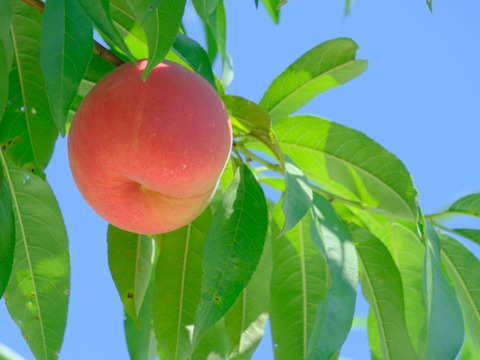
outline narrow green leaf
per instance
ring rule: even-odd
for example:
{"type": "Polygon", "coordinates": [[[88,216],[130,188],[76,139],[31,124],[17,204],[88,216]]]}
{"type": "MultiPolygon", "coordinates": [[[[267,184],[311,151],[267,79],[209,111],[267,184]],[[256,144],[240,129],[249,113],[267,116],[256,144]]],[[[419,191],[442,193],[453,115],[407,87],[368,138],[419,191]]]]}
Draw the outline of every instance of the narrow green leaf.
{"type": "Polygon", "coordinates": [[[41,44],[41,37],[42,15],[25,3],[21,1],[10,0],[9,3],[14,13],[12,25],[10,29],[14,51],[14,65],[11,70],[9,79],[10,85],[8,109],[4,112],[4,117],[0,125],[0,144],[2,148],[6,148],[8,156],[19,166],[27,164],[35,171],[41,174],[50,160],[58,133],[57,129],[50,111],[43,74],[40,66],[39,51],[41,44]]]}
{"type": "Polygon", "coordinates": [[[212,13],[216,8],[219,0],[192,0],[192,4],[193,4],[195,9],[201,18],[204,18],[212,13]]]}
{"type": "Polygon", "coordinates": [[[7,182],[3,177],[2,167],[0,165],[0,297],[2,297],[10,278],[12,267],[14,254],[15,240],[15,221],[11,196],[10,189],[7,182]]]}
{"type": "Polygon", "coordinates": [[[186,0],[162,0],[156,9],[153,9],[152,13],[141,23],[146,35],[148,43],[149,55],[148,64],[144,71],[142,76],[145,79],[149,72],[164,59],[174,42],[180,26],[186,4],[186,0]]]}
{"type": "Polygon", "coordinates": [[[191,360],[225,360],[228,354],[228,350],[227,343],[225,327],[223,319],[222,319],[212,326],[202,338],[198,346],[196,347],[194,352],[191,356],[191,360]]]}
{"type": "Polygon", "coordinates": [[[476,352],[480,355],[480,260],[473,254],[462,244],[453,238],[445,234],[440,233],[442,252],[442,261],[449,277],[454,286],[463,311],[465,321],[471,340],[476,348],[476,352]]]}
{"type": "Polygon", "coordinates": [[[280,146],[286,155],[290,156],[297,166],[303,170],[308,178],[333,193],[352,200],[362,202],[367,207],[377,208],[387,215],[415,220],[418,216],[417,195],[410,175],[399,159],[362,133],[319,117],[302,115],[289,117],[274,124],[273,129],[277,136],[280,146]]]}
{"type": "Polygon", "coordinates": [[[136,62],[135,58],[131,53],[129,49],[112,20],[110,9],[110,5],[108,0],[77,0],[80,5],[86,13],[100,33],[107,37],[107,38],[125,54],[127,55],[131,62],[136,62]]]}
{"type": "Polygon", "coordinates": [[[354,244],[349,233],[329,202],[322,197],[316,195],[313,200],[310,224],[310,235],[313,241],[326,260],[329,271],[330,280],[325,297],[320,303],[318,307],[315,322],[315,326],[309,340],[306,359],[330,360],[340,350],[351,329],[354,315],[358,277],[358,262],[354,244]]]}
{"type": "Polygon", "coordinates": [[[382,242],[368,231],[358,227],[350,229],[356,245],[362,270],[362,290],[373,311],[379,335],[381,351],[385,359],[416,359],[417,356],[410,340],[406,325],[403,287],[400,273],[393,259],[388,250],[382,242]]]}
{"type": "Polygon", "coordinates": [[[275,360],[306,359],[308,342],[314,328],[318,305],[324,299],[327,289],[330,284],[330,275],[324,258],[312,240],[309,233],[310,217],[306,216],[291,230],[277,238],[285,219],[279,203],[273,211],[272,230],[272,240],[273,266],[270,289],[271,293],[270,312],[270,320],[275,360]]]}
{"type": "Polygon", "coordinates": [[[259,128],[270,130],[271,126],[271,121],[268,113],[260,106],[242,97],[230,95],[224,95],[222,98],[232,119],[232,126],[236,129],[242,132],[247,133],[254,129],[259,128]]]}
{"type": "Polygon", "coordinates": [[[60,211],[54,195],[48,184],[39,177],[17,167],[0,152],[0,162],[5,171],[5,178],[10,188],[14,208],[16,236],[15,254],[10,281],[5,292],[6,304],[11,317],[19,327],[32,352],[37,360],[57,359],[62,343],[65,329],[70,288],[69,280],[70,270],[67,234],[60,211]]]}
{"type": "Polygon", "coordinates": [[[53,116],[57,126],[63,137],[66,133],[65,125],[69,109],[74,99],[81,81],[86,71],[93,52],[93,33],[92,24],[76,0],[49,0],[45,5],[45,9],[42,30],[42,38],[40,60],[42,69],[45,76],[46,88],[53,116]]]}
{"type": "Polygon", "coordinates": [[[279,0],[262,0],[262,2],[269,15],[275,24],[278,24],[279,20],[279,8],[278,6],[280,2],[279,0]]]}
{"type": "Polygon", "coordinates": [[[299,58],[274,80],[265,93],[260,103],[269,113],[273,122],[280,120],[291,114],[306,104],[318,94],[345,83],[363,73],[367,66],[367,62],[363,60],[355,60],[355,56],[358,45],[353,41],[346,38],[340,38],[325,42],[312,49],[299,58]]]}
{"type": "Polygon", "coordinates": [[[133,320],[126,312],[126,317],[124,323],[125,332],[128,349],[131,360],[153,360],[157,355],[157,348],[152,326],[153,297],[154,291],[154,272],[152,272],[147,289],[145,293],[143,301],[138,314],[138,321],[133,320]]]}
{"type": "Polygon", "coordinates": [[[282,209],[285,216],[285,222],[282,231],[279,236],[283,235],[287,231],[291,229],[303,218],[310,208],[313,198],[313,192],[303,171],[295,165],[291,159],[287,156],[285,156],[285,181],[286,187],[282,204],[282,209]]]}
{"type": "Polygon", "coordinates": [[[435,230],[431,225],[427,223],[427,238],[424,271],[424,289],[426,302],[427,316],[427,346],[425,355],[420,358],[430,360],[454,359],[457,355],[462,345],[464,338],[464,332],[462,314],[459,304],[451,287],[442,270],[440,247],[440,240],[435,230]]]}
{"type": "Polygon", "coordinates": [[[225,323],[226,331],[229,347],[229,354],[228,358],[231,360],[245,360],[250,359],[263,336],[268,317],[270,298],[270,292],[269,288],[272,269],[272,260],[271,239],[268,238],[264,247],[262,256],[249,284],[243,291],[235,303],[225,316],[225,323]]]}
{"type": "Polygon", "coordinates": [[[451,230],[454,232],[480,245],[480,230],[476,229],[475,229],[456,228],[451,230]]]}
{"type": "Polygon", "coordinates": [[[425,254],[425,248],[415,230],[396,222],[388,221],[378,235],[390,252],[400,273],[403,287],[406,325],[409,335],[418,358],[423,354],[425,344],[426,332],[425,324],[426,322],[426,312],[424,295],[423,290],[423,265],[425,254]]]}
{"type": "Polygon", "coordinates": [[[448,212],[458,213],[460,214],[469,215],[477,217],[480,217],[480,192],[475,194],[468,195],[463,197],[455,202],[448,208],[448,212]]]}
{"type": "MultiPolygon", "coordinates": [[[[156,269],[155,290],[153,309],[153,325],[159,347],[168,359],[187,359],[192,352],[191,339],[196,308],[201,298],[202,255],[208,231],[212,218],[212,212],[209,206],[197,219],[190,224],[175,231],[157,236],[157,241],[161,250],[156,269]]],[[[213,327],[204,337],[197,348],[193,357],[198,357],[206,353],[203,359],[207,358],[210,352],[226,353],[224,329],[220,328],[213,327]]]]}
{"type": "Polygon", "coordinates": [[[202,47],[194,40],[190,38],[185,35],[178,33],[175,40],[173,44],[173,49],[177,55],[178,55],[196,72],[204,78],[216,89],[215,80],[213,73],[211,64],[208,55],[202,47]]]}
{"type": "Polygon", "coordinates": [[[433,10],[432,9],[432,0],[426,0],[427,6],[428,4],[429,9],[432,13],[433,10]]]}
{"type": "Polygon", "coordinates": [[[109,224],[107,235],[109,268],[127,314],[138,324],[138,316],[151,276],[155,250],[154,243],[152,239],[146,236],[125,231],[115,227],[109,224]]]}
{"type": "Polygon", "coordinates": [[[13,14],[8,1],[1,1],[0,4],[0,122],[1,122],[6,105],[8,101],[8,91],[9,87],[8,82],[13,59],[13,45],[10,30],[13,18],[13,14]]]}
{"type": "Polygon", "coordinates": [[[250,281],[252,275],[256,268],[262,253],[268,227],[268,215],[265,197],[262,189],[253,175],[245,165],[241,165],[238,169],[233,181],[228,188],[215,214],[207,236],[203,258],[203,265],[204,275],[202,283],[202,298],[195,317],[195,330],[193,336],[193,344],[196,345],[204,333],[214,324],[223,317],[235,302],[237,298],[250,281]]]}

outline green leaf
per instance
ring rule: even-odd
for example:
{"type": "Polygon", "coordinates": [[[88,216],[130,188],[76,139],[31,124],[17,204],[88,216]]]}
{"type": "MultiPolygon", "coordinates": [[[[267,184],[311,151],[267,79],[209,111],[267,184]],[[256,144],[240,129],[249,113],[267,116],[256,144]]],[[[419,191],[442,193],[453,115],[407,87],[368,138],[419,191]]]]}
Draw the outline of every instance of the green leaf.
{"type": "Polygon", "coordinates": [[[173,49],[177,55],[181,57],[191,68],[205,79],[216,89],[215,80],[213,73],[211,64],[208,55],[202,47],[197,42],[183,34],[178,33],[173,44],[173,49]]]}
{"type": "Polygon", "coordinates": [[[242,360],[250,359],[263,336],[268,317],[270,298],[270,292],[269,288],[272,269],[272,257],[271,240],[269,237],[266,242],[262,256],[249,284],[243,291],[235,303],[225,316],[225,321],[226,333],[229,345],[229,354],[228,358],[231,360],[242,360]]]}
{"type": "MultiPolygon", "coordinates": [[[[187,359],[192,351],[191,341],[195,312],[201,297],[202,255],[208,231],[212,218],[212,212],[209,206],[201,215],[190,224],[175,231],[157,236],[156,239],[161,250],[156,269],[154,302],[153,307],[153,325],[159,346],[168,359],[187,359]]],[[[214,327],[203,338],[196,350],[195,357],[204,352],[208,355],[211,351],[226,352],[225,334],[214,327]],[[203,344],[206,340],[208,345],[203,344]]]]}
{"type": "Polygon", "coordinates": [[[150,1],[138,1],[128,0],[129,3],[137,19],[140,23],[146,35],[149,55],[148,59],[148,63],[142,75],[145,80],[149,72],[156,66],[163,61],[169,50],[176,38],[181,22],[185,8],[186,0],[164,0],[157,2],[155,7],[152,7],[150,1]]]}
{"type": "Polygon", "coordinates": [[[69,109],[74,99],[81,81],[86,71],[93,52],[93,31],[91,22],[78,4],[77,0],[49,0],[45,6],[42,30],[42,38],[40,58],[41,65],[45,78],[46,88],[53,116],[57,126],[63,137],[66,133],[65,125],[69,109]]]}
{"type": "Polygon", "coordinates": [[[80,5],[86,13],[100,33],[106,37],[125,54],[127,55],[131,62],[136,62],[135,58],[131,53],[129,49],[112,20],[110,9],[110,5],[108,0],[77,0],[80,5]]]}
{"type": "Polygon", "coordinates": [[[262,2],[269,15],[276,25],[279,21],[279,0],[262,0],[262,2]]]}
{"type": "Polygon", "coordinates": [[[378,144],[363,134],[336,123],[318,117],[305,115],[288,117],[274,124],[273,129],[277,136],[280,146],[286,155],[290,156],[297,166],[303,170],[309,179],[332,193],[345,198],[363,203],[364,207],[376,208],[380,212],[391,217],[400,217],[415,221],[418,215],[417,193],[413,185],[410,175],[401,161],[378,144]]]}
{"type": "Polygon", "coordinates": [[[427,6],[428,4],[429,9],[432,13],[433,10],[432,9],[432,0],[426,0],[427,6]]]}
{"type": "Polygon", "coordinates": [[[403,287],[406,325],[413,346],[416,351],[418,358],[421,358],[425,345],[426,331],[425,327],[426,319],[426,312],[423,288],[423,265],[425,253],[425,248],[420,240],[416,230],[396,222],[388,221],[378,235],[389,251],[400,273],[403,287]]]}
{"type": "Polygon", "coordinates": [[[406,323],[403,288],[401,275],[390,253],[383,243],[368,231],[358,227],[350,229],[356,245],[362,270],[362,290],[372,309],[374,314],[379,335],[381,351],[384,359],[416,359],[417,357],[408,334],[406,323]]]}
{"type": "Polygon", "coordinates": [[[191,356],[191,360],[226,360],[228,353],[227,342],[226,338],[225,327],[223,320],[222,319],[212,326],[202,338],[199,344],[196,348],[194,352],[191,356]]]}
{"type": "Polygon", "coordinates": [[[313,241],[326,260],[330,279],[325,298],[320,303],[318,307],[315,322],[315,326],[309,340],[306,358],[330,360],[341,348],[351,329],[354,315],[358,277],[358,265],[355,247],[349,234],[343,223],[338,217],[330,203],[322,197],[316,195],[313,200],[310,224],[310,235],[313,241]]]}
{"type": "Polygon", "coordinates": [[[50,160],[58,133],[57,129],[52,117],[45,88],[45,84],[39,60],[39,50],[41,46],[41,14],[22,1],[9,0],[9,2],[14,14],[11,29],[15,63],[10,73],[9,105],[0,124],[0,145],[7,150],[7,154],[19,167],[27,164],[37,172],[41,174],[50,160]]]}
{"type": "Polygon", "coordinates": [[[12,318],[19,327],[32,352],[37,360],[45,360],[56,359],[62,344],[66,323],[70,284],[69,280],[70,270],[67,234],[60,211],[54,195],[48,184],[39,177],[17,167],[0,152],[0,161],[5,171],[5,178],[10,188],[14,208],[16,235],[15,252],[11,278],[5,293],[7,308],[12,318]]]}
{"type": "Polygon", "coordinates": [[[219,0],[192,0],[192,4],[193,4],[197,12],[201,18],[204,18],[212,13],[216,8],[219,0]]]}
{"type": "Polygon", "coordinates": [[[268,113],[260,106],[242,97],[230,95],[224,95],[222,98],[232,119],[232,124],[235,132],[236,128],[240,134],[240,132],[247,133],[254,129],[260,128],[269,131],[271,127],[271,121],[268,113]]]}
{"type": "Polygon", "coordinates": [[[345,83],[359,75],[367,68],[367,62],[363,60],[355,60],[355,55],[358,48],[357,44],[348,38],[340,38],[325,42],[312,49],[299,58],[274,80],[265,93],[260,103],[269,113],[273,122],[280,120],[291,114],[306,104],[318,94],[345,83]]]}
{"type": "Polygon", "coordinates": [[[153,360],[157,355],[157,348],[153,331],[152,324],[153,298],[155,281],[154,280],[154,272],[152,272],[149,282],[138,316],[138,321],[133,320],[126,312],[126,317],[124,323],[125,332],[128,349],[131,360],[153,360]]]}
{"type": "Polygon", "coordinates": [[[448,208],[448,212],[451,212],[465,215],[469,215],[477,217],[480,217],[480,192],[475,194],[468,195],[463,197],[455,202],[448,208]]]}
{"type": "Polygon", "coordinates": [[[445,234],[440,233],[442,252],[442,260],[447,273],[455,288],[459,300],[463,310],[464,318],[471,339],[477,350],[480,354],[480,261],[462,244],[453,238],[445,234]]]}
{"type": "Polygon", "coordinates": [[[223,317],[249,282],[259,262],[265,241],[268,227],[268,215],[265,197],[262,189],[253,175],[245,165],[241,165],[238,169],[233,181],[228,188],[213,218],[206,241],[203,258],[203,266],[204,274],[202,284],[202,298],[197,310],[195,318],[195,330],[193,336],[194,348],[202,336],[210,327],[223,317]]]}
{"type": "Polygon", "coordinates": [[[271,293],[270,312],[270,320],[275,360],[306,359],[308,342],[314,328],[318,305],[324,298],[330,282],[330,277],[325,259],[311,239],[309,231],[310,223],[310,217],[306,216],[291,230],[277,238],[285,219],[279,203],[273,211],[272,230],[273,267],[270,288],[271,293]]]}
{"type": "Polygon", "coordinates": [[[475,229],[454,228],[452,231],[476,243],[480,245],[480,230],[476,229],[475,229]]]}
{"type": "Polygon", "coordinates": [[[313,192],[303,171],[295,165],[287,155],[285,158],[285,181],[286,187],[282,204],[282,209],[285,216],[285,222],[282,231],[279,236],[283,235],[287,231],[291,229],[303,218],[310,208],[313,198],[313,192]]]}
{"type": "Polygon", "coordinates": [[[427,346],[425,355],[420,358],[430,360],[454,359],[458,353],[462,345],[464,338],[464,332],[462,315],[460,307],[454,292],[444,274],[442,270],[440,247],[440,240],[434,228],[427,222],[427,238],[424,271],[424,289],[426,302],[427,316],[427,346]]]}
{"type": "Polygon", "coordinates": [[[0,244],[0,297],[2,297],[10,278],[12,267],[14,254],[15,240],[15,221],[11,196],[10,189],[7,182],[3,177],[2,167],[0,165],[0,244]]]}
{"type": "Polygon", "coordinates": [[[8,91],[9,87],[8,82],[9,74],[11,69],[13,58],[13,45],[10,30],[13,18],[13,14],[8,2],[3,0],[0,4],[0,123],[4,112],[4,108],[8,101],[8,91]]]}
{"type": "Polygon", "coordinates": [[[109,224],[107,235],[109,268],[127,314],[138,324],[138,315],[150,280],[155,252],[154,241],[147,236],[124,231],[109,224]]]}

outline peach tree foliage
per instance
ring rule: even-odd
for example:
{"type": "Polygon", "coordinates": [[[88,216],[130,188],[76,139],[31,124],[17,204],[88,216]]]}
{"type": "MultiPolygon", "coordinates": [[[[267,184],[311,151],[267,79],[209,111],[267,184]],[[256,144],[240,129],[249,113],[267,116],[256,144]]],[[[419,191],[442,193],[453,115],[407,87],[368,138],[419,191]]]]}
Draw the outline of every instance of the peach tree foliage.
{"type": "MultiPolygon", "coordinates": [[[[370,307],[367,329],[373,359],[452,359],[480,351],[480,261],[452,234],[480,244],[480,229],[450,229],[435,220],[438,215],[453,214],[480,217],[480,193],[458,199],[442,214],[422,215],[411,177],[400,160],[366,135],[319,116],[299,115],[297,111],[319,94],[353,79],[365,70],[368,62],[356,59],[357,43],[344,37],[323,42],[301,56],[273,80],[258,104],[227,91],[234,71],[226,46],[226,21],[224,0],[193,0],[193,5],[204,26],[207,49],[188,36],[181,24],[186,0],[50,0],[45,4],[36,0],[1,0],[0,9],[0,293],[36,359],[56,359],[61,348],[67,317],[70,266],[67,234],[57,202],[44,174],[58,135],[67,136],[71,120],[83,98],[97,81],[119,64],[149,58],[143,77],[164,58],[175,61],[202,75],[220,94],[231,116],[234,138],[233,149],[212,204],[197,218],[185,227],[160,235],[130,233],[109,225],[107,237],[109,267],[126,312],[125,333],[131,359],[249,359],[263,336],[265,325],[270,321],[275,359],[336,359],[352,325],[358,283],[370,307]],[[110,47],[109,51],[93,41],[93,26],[110,47]],[[222,74],[213,74],[211,63],[218,57],[222,74]],[[276,194],[274,201],[265,198],[265,190],[276,194]]],[[[249,6],[265,6],[275,23],[282,1],[257,1],[249,6]]]]}

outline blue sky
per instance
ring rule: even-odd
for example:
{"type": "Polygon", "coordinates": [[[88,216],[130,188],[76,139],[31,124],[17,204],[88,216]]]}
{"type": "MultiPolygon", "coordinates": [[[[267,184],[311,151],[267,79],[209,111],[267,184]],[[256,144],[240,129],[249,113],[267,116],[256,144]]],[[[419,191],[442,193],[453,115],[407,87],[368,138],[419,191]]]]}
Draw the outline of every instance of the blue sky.
{"type": "MultiPolygon", "coordinates": [[[[458,2],[437,0],[433,2],[433,15],[423,0],[391,1],[376,2],[356,0],[349,17],[343,17],[344,1],[291,0],[284,6],[279,25],[275,27],[261,6],[255,11],[254,1],[226,1],[228,24],[228,47],[234,61],[235,77],[227,93],[258,101],[270,83],[278,74],[303,53],[322,42],[338,37],[351,37],[360,47],[356,57],[370,61],[366,72],[349,83],[319,96],[298,112],[321,116],[363,132],[378,142],[402,160],[411,174],[419,194],[420,205],[425,215],[439,211],[463,195],[480,191],[480,71],[479,22],[480,4],[473,0],[458,2]]],[[[121,305],[108,269],[106,239],[107,224],[87,206],[77,191],[69,172],[65,139],[59,139],[54,156],[47,170],[47,177],[59,201],[69,235],[71,256],[72,281],[68,323],[60,358],[69,360],[86,359],[129,359],[123,333],[123,317],[121,305]]],[[[33,359],[18,330],[9,318],[2,299],[0,305],[0,342],[14,349],[26,359],[33,359]]],[[[342,354],[345,358],[362,360],[369,358],[364,331],[354,330],[342,354]]],[[[271,344],[265,340],[254,356],[254,360],[273,360],[271,344]]],[[[199,27],[193,16],[187,16],[185,25],[191,36],[198,38],[199,27]]],[[[359,313],[365,315],[365,305],[359,305],[359,313]]],[[[479,246],[470,246],[479,257],[479,246]]]]}

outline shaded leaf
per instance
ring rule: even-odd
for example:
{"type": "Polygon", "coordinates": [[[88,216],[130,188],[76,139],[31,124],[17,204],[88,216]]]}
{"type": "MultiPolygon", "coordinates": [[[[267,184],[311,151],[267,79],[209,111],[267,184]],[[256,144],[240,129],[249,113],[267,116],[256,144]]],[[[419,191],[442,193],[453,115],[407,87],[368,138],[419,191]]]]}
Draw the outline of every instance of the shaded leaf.
{"type": "Polygon", "coordinates": [[[286,187],[282,203],[282,207],[285,217],[285,222],[282,231],[279,236],[283,235],[287,231],[291,229],[303,218],[310,208],[313,198],[313,192],[303,171],[295,165],[291,159],[287,156],[285,156],[285,183],[286,187]]]}
{"type": "Polygon", "coordinates": [[[10,32],[10,28],[13,18],[13,14],[8,1],[1,1],[0,4],[0,123],[3,116],[5,106],[8,101],[8,91],[9,87],[8,82],[13,59],[13,46],[10,32]]]}
{"type": "Polygon", "coordinates": [[[426,354],[420,358],[428,360],[454,359],[458,353],[462,345],[464,337],[464,332],[462,315],[460,307],[452,289],[442,270],[440,248],[440,240],[437,233],[431,225],[427,223],[427,238],[424,271],[424,289],[426,302],[427,318],[427,324],[426,354]]]}
{"type": "Polygon", "coordinates": [[[98,30],[103,35],[123,52],[133,62],[137,61],[131,53],[123,38],[114,24],[110,12],[110,5],[108,0],[77,0],[80,5],[98,30]]]}
{"type": "Polygon", "coordinates": [[[13,211],[13,207],[9,185],[3,177],[2,167],[0,165],[0,244],[0,297],[2,297],[10,278],[12,267],[14,254],[15,240],[15,220],[13,211]]]}
{"type": "Polygon", "coordinates": [[[192,4],[194,5],[195,9],[201,18],[204,18],[211,14],[216,8],[219,0],[192,0],[192,4]]]}
{"type": "Polygon", "coordinates": [[[202,282],[202,298],[197,310],[195,318],[195,329],[193,337],[194,347],[206,331],[221,318],[222,318],[235,302],[237,298],[249,282],[261,256],[268,228],[268,215],[265,197],[262,189],[253,175],[245,165],[241,165],[238,169],[233,181],[228,188],[213,218],[206,241],[203,258],[203,266],[204,274],[202,282]]]}
{"type": "Polygon", "coordinates": [[[249,284],[243,291],[235,303],[225,316],[225,326],[229,349],[229,354],[228,358],[231,360],[239,360],[250,359],[261,340],[263,336],[268,317],[270,298],[270,293],[269,288],[272,269],[271,239],[267,239],[262,256],[249,284]]]}
{"type": "Polygon", "coordinates": [[[330,277],[325,260],[312,240],[309,233],[310,217],[306,216],[291,230],[277,238],[285,219],[279,203],[273,211],[272,228],[272,239],[273,267],[270,288],[271,293],[270,312],[270,320],[272,335],[274,356],[276,360],[305,359],[307,352],[308,342],[314,328],[317,309],[320,302],[325,296],[327,288],[330,283],[330,277]]]}
{"type": "Polygon", "coordinates": [[[91,22],[78,4],[77,0],[49,0],[45,6],[42,30],[42,38],[40,60],[42,69],[45,76],[46,88],[53,116],[59,131],[63,137],[66,133],[65,126],[69,109],[77,93],[78,88],[87,68],[93,53],[93,31],[91,22]]]}
{"type": "Polygon", "coordinates": [[[379,212],[392,217],[399,217],[415,220],[418,214],[417,199],[417,194],[410,175],[400,160],[362,133],[319,117],[302,115],[289,117],[274,124],[273,128],[281,148],[305,173],[309,180],[313,181],[330,192],[342,197],[363,203],[364,207],[375,208],[379,212]]]}
{"type": "Polygon", "coordinates": [[[14,208],[16,235],[15,254],[10,281],[5,292],[7,308],[12,318],[19,327],[32,352],[37,360],[57,359],[62,344],[66,323],[70,284],[69,280],[70,270],[67,234],[60,211],[54,195],[48,184],[39,177],[17,167],[0,152],[0,161],[5,171],[5,178],[11,191],[14,208]]]}
{"type": "Polygon", "coordinates": [[[445,234],[440,233],[442,253],[442,261],[449,277],[454,286],[463,311],[465,323],[466,323],[470,338],[476,349],[476,353],[480,353],[480,261],[462,244],[453,238],[445,234]]]}
{"type": "MultiPolygon", "coordinates": [[[[279,20],[279,8],[278,6],[280,1],[278,0],[262,0],[262,2],[269,15],[275,24],[278,24],[279,20]]],[[[258,2],[257,5],[258,7],[258,2]]]]}
{"type": "Polygon", "coordinates": [[[280,120],[291,114],[306,104],[318,94],[345,83],[359,75],[367,68],[367,62],[363,60],[355,60],[355,55],[358,48],[357,44],[348,38],[337,38],[323,43],[312,49],[299,58],[274,80],[265,93],[259,104],[269,112],[273,122],[280,120]]]}
{"type": "Polygon", "coordinates": [[[113,225],[109,225],[107,234],[108,250],[108,258],[110,271],[127,314],[138,324],[138,315],[150,280],[155,252],[154,241],[147,236],[133,233],[117,228],[113,225]]]}
{"type": "Polygon", "coordinates": [[[208,55],[202,47],[194,40],[190,38],[185,35],[178,33],[175,40],[173,44],[173,49],[191,68],[205,79],[216,89],[215,79],[213,73],[211,64],[208,55]]]}
{"type": "Polygon", "coordinates": [[[480,230],[476,229],[475,229],[454,228],[452,231],[476,243],[480,245],[480,230]]]}
{"type": "Polygon", "coordinates": [[[147,289],[144,296],[141,307],[136,320],[132,319],[126,312],[126,317],[124,323],[125,332],[128,349],[131,360],[154,360],[157,355],[157,348],[152,326],[153,295],[154,293],[154,272],[152,272],[147,289]]]}
{"type": "Polygon", "coordinates": [[[406,325],[403,288],[401,276],[390,253],[382,242],[367,230],[356,227],[351,230],[356,246],[362,270],[362,289],[365,297],[368,301],[373,312],[379,337],[381,351],[384,359],[416,359],[417,357],[409,336],[406,325]]]}
{"type": "Polygon", "coordinates": [[[10,73],[9,105],[0,124],[0,146],[5,147],[10,158],[19,166],[27,164],[37,172],[42,173],[51,158],[58,131],[52,117],[46,93],[44,79],[40,65],[39,52],[41,45],[41,25],[42,15],[25,3],[20,1],[10,0],[9,2],[14,14],[11,30],[12,40],[14,47],[14,64],[10,73]]]}
{"type": "Polygon", "coordinates": [[[335,354],[339,352],[351,329],[354,316],[358,275],[358,263],[355,248],[350,235],[342,222],[338,217],[330,203],[322,197],[314,195],[310,224],[310,235],[313,241],[326,260],[330,279],[328,284],[325,298],[321,301],[318,307],[315,322],[315,326],[309,340],[306,358],[330,360],[335,354]]]}

